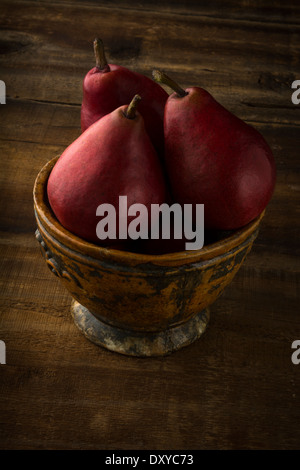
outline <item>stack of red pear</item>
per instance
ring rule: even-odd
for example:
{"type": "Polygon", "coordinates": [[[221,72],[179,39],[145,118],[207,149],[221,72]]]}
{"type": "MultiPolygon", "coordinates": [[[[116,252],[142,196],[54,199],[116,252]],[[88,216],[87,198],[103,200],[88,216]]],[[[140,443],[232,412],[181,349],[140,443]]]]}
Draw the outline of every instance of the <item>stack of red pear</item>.
{"type": "Polygon", "coordinates": [[[82,133],[62,154],[55,165],[48,180],[47,191],[50,205],[59,222],[72,233],[88,241],[101,245],[154,254],[184,250],[184,239],[135,241],[127,239],[120,244],[119,236],[113,239],[99,240],[95,230],[99,219],[96,214],[99,204],[112,204],[117,210],[117,222],[122,220],[123,214],[118,213],[119,196],[127,196],[128,205],[143,204],[149,211],[152,204],[172,203],[187,204],[204,204],[205,224],[206,233],[221,233],[241,228],[259,216],[269,202],[274,190],[276,175],[275,162],[271,149],[259,132],[223,107],[204,89],[194,86],[184,90],[166,75],[158,71],[153,72],[153,80],[141,74],[121,66],[107,63],[102,42],[95,39],[94,46],[96,66],[88,72],[83,81],[83,98],[81,110],[82,133]],[[169,97],[161,84],[171,87],[174,91],[169,97]]]}

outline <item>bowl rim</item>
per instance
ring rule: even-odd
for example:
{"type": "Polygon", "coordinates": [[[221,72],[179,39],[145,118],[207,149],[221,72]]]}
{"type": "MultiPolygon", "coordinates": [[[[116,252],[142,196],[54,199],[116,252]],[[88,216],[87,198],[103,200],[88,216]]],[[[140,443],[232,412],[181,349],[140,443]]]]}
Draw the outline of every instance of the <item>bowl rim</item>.
{"type": "Polygon", "coordinates": [[[97,259],[102,259],[136,265],[137,264],[149,263],[165,266],[172,264],[185,264],[213,259],[223,254],[232,250],[240,245],[246,240],[258,232],[259,225],[265,213],[265,210],[256,218],[253,221],[224,238],[218,241],[205,246],[199,250],[191,250],[158,255],[138,253],[111,248],[103,247],[87,241],[75,235],[63,227],[56,218],[47,200],[47,181],[54,165],[61,155],[57,155],[46,163],[41,169],[37,175],[34,184],[33,190],[34,210],[38,225],[43,231],[46,230],[55,239],[62,243],[67,247],[75,251],[97,259]]]}

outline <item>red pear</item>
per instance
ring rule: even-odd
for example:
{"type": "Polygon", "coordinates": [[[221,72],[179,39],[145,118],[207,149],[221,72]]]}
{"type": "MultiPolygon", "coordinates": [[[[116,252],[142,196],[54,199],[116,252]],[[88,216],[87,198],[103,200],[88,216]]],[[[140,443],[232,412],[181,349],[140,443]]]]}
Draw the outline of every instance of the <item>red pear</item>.
{"type": "Polygon", "coordinates": [[[142,115],[144,119],[146,129],[155,148],[160,155],[163,149],[163,122],[164,108],[168,95],[162,87],[149,78],[139,73],[132,71],[125,67],[113,64],[108,64],[106,59],[102,41],[99,39],[95,39],[94,44],[94,49],[96,60],[96,66],[89,71],[86,75],[83,82],[83,98],[81,110],[81,125],[82,131],[86,130],[89,126],[99,119],[122,105],[128,104],[135,94],[139,94],[142,100],[139,106],[139,111],[142,115]]]}
{"type": "MultiPolygon", "coordinates": [[[[142,117],[135,107],[140,98],[137,94],[128,106],[124,105],[118,108],[97,121],[84,132],[65,150],[56,163],[49,177],[47,188],[49,202],[54,213],[62,225],[72,233],[86,240],[106,246],[112,246],[119,240],[119,196],[127,196],[127,206],[137,203],[145,205],[150,215],[150,204],[162,204],[165,200],[165,183],[159,159],[146,131],[142,117]],[[116,215],[117,235],[116,239],[109,237],[105,240],[100,241],[95,230],[100,217],[96,215],[97,207],[103,204],[110,204],[116,209],[116,215]]],[[[120,218],[127,221],[126,214],[122,213],[120,218]]],[[[126,230],[132,219],[128,218],[126,230]]]]}
{"type": "Polygon", "coordinates": [[[174,199],[181,204],[204,204],[205,229],[233,230],[244,226],[255,218],[265,209],[271,198],[274,189],[276,176],[275,162],[271,149],[258,131],[230,112],[214,99],[212,95],[200,87],[191,87],[184,90],[166,75],[158,71],[153,71],[153,78],[175,90],[169,97],[165,108],[164,125],[165,147],[165,163],[174,199]]]}

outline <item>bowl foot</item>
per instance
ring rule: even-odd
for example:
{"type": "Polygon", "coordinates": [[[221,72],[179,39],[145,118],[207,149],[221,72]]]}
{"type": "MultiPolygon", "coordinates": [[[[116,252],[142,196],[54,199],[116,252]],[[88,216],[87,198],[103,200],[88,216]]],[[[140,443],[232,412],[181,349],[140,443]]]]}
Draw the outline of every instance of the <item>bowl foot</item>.
{"type": "Polygon", "coordinates": [[[209,310],[205,309],[183,324],[162,331],[154,332],[139,332],[116,327],[107,324],[101,321],[91,314],[89,310],[74,300],[71,307],[71,311],[74,321],[77,326],[90,341],[109,350],[122,354],[139,357],[164,356],[176,351],[190,344],[199,338],[204,332],[209,320],[209,310]]]}

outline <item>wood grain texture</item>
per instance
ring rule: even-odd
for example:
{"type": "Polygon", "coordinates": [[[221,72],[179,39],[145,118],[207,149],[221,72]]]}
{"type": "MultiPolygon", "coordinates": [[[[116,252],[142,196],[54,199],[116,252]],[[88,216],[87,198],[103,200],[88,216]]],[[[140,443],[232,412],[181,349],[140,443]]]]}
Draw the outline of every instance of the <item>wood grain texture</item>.
{"type": "Polygon", "coordinates": [[[7,85],[7,104],[0,108],[1,195],[0,202],[0,339],[6,342],[8,364],[0,366],[0,449],[296,449],[300,447],[299,424],[300,415],[299,378],[300,365],[291,363],[292,341],[300,338],[299,297],[299,147],[300,106],[291,103],[291,82],[299,78],[300,14],[297,1],[211,2],[176,2],[147,0],[136,5],[128,0],[56,2],[2,0],[0,15],[0,77],[7,85]],[[150,75],[152,68],[161,68],[184,86],[198,84],[212,92],[220,102],[261,131],[274,151],[278,172],[276,190],[251,253],[235,278],[214,305],[208,329],[199,341],[169,357],[146,359],[130,358],[107,351],[87,341],[74,324],[70,314],[71,299],[58,280],[47,269],[34,236],[35,226],[32,197],[33,183],[40,168],[49,160],[63,151],[80,133],[80,110],[82,78],[93,65],[92,39],[100,35],[105,42],[109,60],[150,75]]]}

